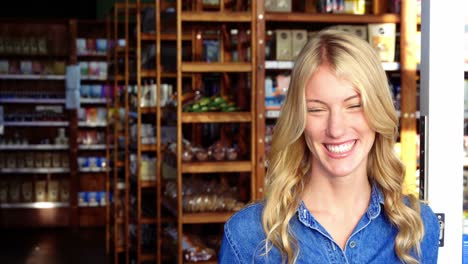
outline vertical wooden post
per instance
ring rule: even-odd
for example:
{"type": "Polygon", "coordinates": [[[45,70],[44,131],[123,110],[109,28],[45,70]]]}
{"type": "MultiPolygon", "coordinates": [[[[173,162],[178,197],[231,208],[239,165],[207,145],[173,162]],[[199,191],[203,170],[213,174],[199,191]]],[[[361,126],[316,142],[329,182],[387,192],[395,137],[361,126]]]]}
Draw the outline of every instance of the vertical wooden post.
{"type": "Polygon", "coordinates": [[[400,47],[401,87],[401,132],[400,136],[401,140],[401,157],[406,167],[405,183],[407,188],[407,193],[416,193],[416,179],[415,175],[417,167],[416,126],[416,110],[417,103],[416,86],[417,66],[415,50],[416,33],[417,29],[416,16],[416,5],[415,0],[406,0],[402,2],[400,30],[400,47]]]}

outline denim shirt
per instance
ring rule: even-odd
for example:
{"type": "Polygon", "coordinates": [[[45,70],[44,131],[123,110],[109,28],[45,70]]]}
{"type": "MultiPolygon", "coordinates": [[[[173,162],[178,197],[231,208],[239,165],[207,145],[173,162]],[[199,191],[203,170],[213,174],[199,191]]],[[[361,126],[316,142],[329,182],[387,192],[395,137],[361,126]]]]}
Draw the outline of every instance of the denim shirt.
{"type": "MultiPolygon", "coordinates": [[[[394,247],[397,228],[391,224],[383,211],[383,193],[374,185],[369,206],[350,236],[343,251],[325,229],[313,216],[301,201],[296,214],[290,221],[289,226],[298,243],[299,253],[296,263],[351,263],[355,264],[372,263],[402,263],[395,253],[394,247]]],[[[225,223],[222,243],[219,255],[219,263],[237,263],[241,264],[256,263],[281,263],[281,255],[275,247],[265,256],[265,234],[262,227],[261,219],[264,205],[260,202],[248,206],[235,214],[225,223]]],[[[421,203],[421,215],[424,225],[425,234],[421,243],[421,257],[419,262],[425,264],[437,263],[439,230],[438,220],[429,206],[421,203]]]]}

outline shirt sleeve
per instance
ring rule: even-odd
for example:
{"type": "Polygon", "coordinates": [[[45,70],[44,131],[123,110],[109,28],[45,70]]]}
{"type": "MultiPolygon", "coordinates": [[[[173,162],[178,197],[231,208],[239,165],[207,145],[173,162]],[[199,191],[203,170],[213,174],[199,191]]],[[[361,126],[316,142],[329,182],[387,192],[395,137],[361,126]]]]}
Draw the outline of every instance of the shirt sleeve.
{"type": "Polygon", "coordinates": [[[224,232],[222,240],[221,247],[218,258],[218,263],[221,264],[242,264],[242,262],[239,258],[238,255],[232,245],[233,241],[230,240],[229,234],[229,230],[227,227],[227,223],[224,228],[224,232]]]}

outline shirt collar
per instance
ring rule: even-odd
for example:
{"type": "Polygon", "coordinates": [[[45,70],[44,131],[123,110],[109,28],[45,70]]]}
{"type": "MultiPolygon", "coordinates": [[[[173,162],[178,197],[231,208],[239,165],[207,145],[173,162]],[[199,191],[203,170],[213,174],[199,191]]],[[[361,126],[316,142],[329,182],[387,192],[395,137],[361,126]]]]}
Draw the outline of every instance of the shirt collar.
{"type": "MultiPolygon", "coordinates": [[[[372,220],[379,216],[381,211],[381,207],[384,203],[384,197],[382,192],[375,182],[373,184],[372,182],[371,197],[370,202],[366,212],[367,217],[372,220]]],[[[301,201],[297,210],[297,214],[300,222],[309,227],[314,228],[318,228],[319,224],[309,211],[305,205],[303,200],[301,201]]]]}

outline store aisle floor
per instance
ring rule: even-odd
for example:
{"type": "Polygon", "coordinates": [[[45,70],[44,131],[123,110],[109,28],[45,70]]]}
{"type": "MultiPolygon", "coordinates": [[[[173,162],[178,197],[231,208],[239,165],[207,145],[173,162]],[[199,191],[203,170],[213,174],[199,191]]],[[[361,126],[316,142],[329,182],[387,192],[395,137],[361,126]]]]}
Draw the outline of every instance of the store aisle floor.
{"type": "Polygon", "coordinates": [[[0,263],[9,264],[78,264],[85,263],[89,264],[100,263],[107,263],[105,251],[105,228],[80,228],[77,232],[67,228],[55,229],[50,228],[48,229],[0,229],[0,263]]]}

